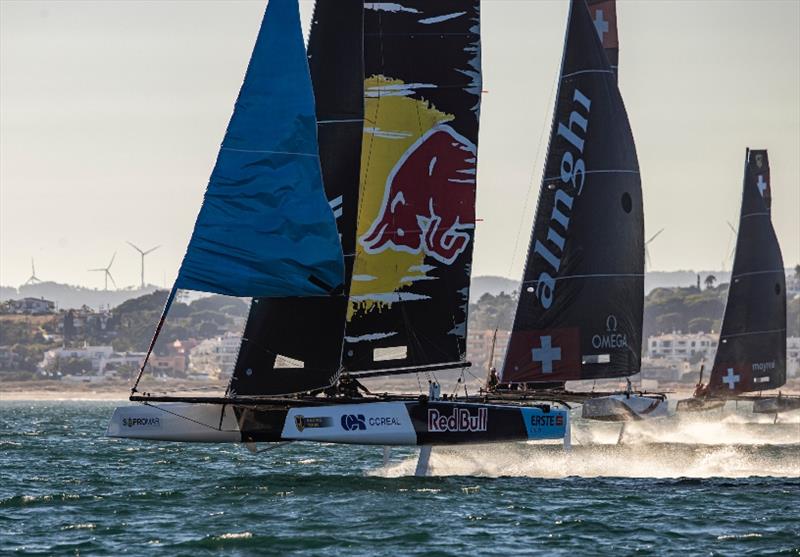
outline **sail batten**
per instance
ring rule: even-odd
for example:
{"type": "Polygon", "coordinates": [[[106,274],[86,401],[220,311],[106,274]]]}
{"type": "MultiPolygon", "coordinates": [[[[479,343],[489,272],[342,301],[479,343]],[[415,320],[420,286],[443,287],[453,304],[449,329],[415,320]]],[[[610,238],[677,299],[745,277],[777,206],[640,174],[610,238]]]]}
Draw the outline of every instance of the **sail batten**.
{"type": "MultiPolygon", "coordinates": [[[[590,14],[590,7],[600,9],[594,1],[572,0],[568,19],[559,83],[548,150],[517,310],[501,377],[502,382],[546,383],[631,375],[639,371],[643,306],[644,250],[642,195],[638,161],[626,112],[600,31],[590,14]]],[[[613,2],[605,2],[602,9],[613,8],[613,2]]]]}

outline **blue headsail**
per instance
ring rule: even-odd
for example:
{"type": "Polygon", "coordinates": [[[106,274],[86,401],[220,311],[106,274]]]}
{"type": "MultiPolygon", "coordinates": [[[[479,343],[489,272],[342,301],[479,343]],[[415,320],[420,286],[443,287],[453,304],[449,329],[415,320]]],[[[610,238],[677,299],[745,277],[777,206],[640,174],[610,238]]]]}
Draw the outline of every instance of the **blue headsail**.
{"type": "Polygon", "coordinates": [[[209,183],[175,287],[242,297],[316,296],[330,294],[342,285],[344,275],[343,254],[333,214],[325,198],[320,166],[313,91],[300,23],[298,0],[270,0],[238,98],[209,183]]]}

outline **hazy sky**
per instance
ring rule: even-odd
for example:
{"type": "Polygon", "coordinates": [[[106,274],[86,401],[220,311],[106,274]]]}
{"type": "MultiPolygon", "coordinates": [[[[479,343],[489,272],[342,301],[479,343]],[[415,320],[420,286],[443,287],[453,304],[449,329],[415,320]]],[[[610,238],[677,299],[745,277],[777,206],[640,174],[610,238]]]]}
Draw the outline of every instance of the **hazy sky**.
{"type": "MultiPolygon", "coordinates": [[[[30,275],[30,257],[35,257],[39,278],[102,287],[102,274],[86,271],[103,265],[118,251],[112,272],[121,287],[139,283],[138,256],[124,241],[163,247],[148,257],[147,280],[159,284],[174,280],[239,88],[264,9],[264,1],[218,2],[212,1],[18,2],[0,0],[0,284],[18,285],[30,275]]],[[[793,0],[618,1],[620,43],[620,85],[635,135],[642,173],[647,233],[667,229],[650,247],[654,270],[729,268],[732,239],[726,220],[737,225],[745,147],[769,148],[772,175],[773,217],[787,267],[800,262],[800,4],[793,0]]],[[[478,167],[478,218],[474,273],[520,276],[539,184],[552,109],[553,87],[560,62],[567,0],[482,0],[482,22],[484,85],[478,167]]],[[[314,5],[307,0],[300,2],[306,22],[314,5]]]]}

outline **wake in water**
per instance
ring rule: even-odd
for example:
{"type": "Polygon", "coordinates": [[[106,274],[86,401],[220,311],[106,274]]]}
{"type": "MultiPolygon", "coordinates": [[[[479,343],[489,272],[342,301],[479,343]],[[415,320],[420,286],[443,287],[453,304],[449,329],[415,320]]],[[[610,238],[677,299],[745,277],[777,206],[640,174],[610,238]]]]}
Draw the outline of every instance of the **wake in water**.
{"type": "MultiPolygon", "coordinates": [[[[781,416],[779,423],[773,424],[773,417],[733,412],[723,416],[695,414],[675,415],[668,418],[626,423],[619,443],[622,424],[574,420],[572,433],[573,447],[566,452],[560,444],[523,443],[448,447],[433,447],[429,474],[497,477],[516,476],[544,478],[591,477],[671,478],[686,477],[698,478],[721,477],[737,478],[754,476],[775,477],[800,477],[800,412],[781,416]]],[[[372,471],[370,475],[396,477],[414,474],[417,458],[413,456],[372,471]]]]}
{"type": "Polygon", "coordinates": [[[683,413],[664,418],[627,422],[624,426],[620,423],[591,422],[578,419],[573,422],[573,443],[580,445],[613,444],[641,444],[664,443],[699,445],[779,445],[800,444],[800,411],[779,416],[779,423],[774,423],[774,416],[731,412],[724,415],[708,413],[683,413]]]}
{"type": "MultiPolygon", "coordinates": [[[[555,445],[539,445],[522,443],[458,448],[434,447],[431,458],[430,474],[436,476],[458,475],[495,477],[514,476],[545,478],[588,477],[673,478],[685,477],[698,478],[721,477],[739,478],[755,476],[776,477],[800,477],[800,448],[796,446],[715,446],[678,444],[577,446],[568,452],[555,445]]],[[[415,456],[368,473],[369,475],[392,477],[413,475],[416,463],[415,456]]]]}

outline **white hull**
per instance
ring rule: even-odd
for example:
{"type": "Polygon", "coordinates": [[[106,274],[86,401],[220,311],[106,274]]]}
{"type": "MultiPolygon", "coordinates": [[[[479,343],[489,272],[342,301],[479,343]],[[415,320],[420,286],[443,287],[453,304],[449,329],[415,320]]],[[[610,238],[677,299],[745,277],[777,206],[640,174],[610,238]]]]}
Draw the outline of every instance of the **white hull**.
{"type": "Polygon", "coordinates": [[[366,401],[357,403],[322,403],[288,408],[286,404],[264,403],[238,405],[205,403],[158,402],[120,407],[115,410],[108,427],[107,436],[114,437],[168,441],[207,442],[263,442],[306,441],[369,445],[445,445],[549,439],[569,439],[569,415],[567,411],[543,405],[503,405],[472,402],[403,400],[393,401],[366,401]]]}
{"type": "Polygon", "coordinates": [[[778,397],[766,397],[759,399],[753,401],[753,413],[777,414],[779,413],[800,410],[800,397],[795,396],[791,397],[782,396],[778,397]]]}
{"type": "Polygon", "coordinates": [[[649,397],[632,394],[630,395],[620,394],[587,399],[582,406],[582,418],[586,419],[606,421],[628,421],[664,417],[668,415],[668,402],[659,398],[649,397]]]}
{"type": "Polygon", "coordinates": [[[163,403],[153,404],[140,404],[120,407],[116,408],[109,423],[106,434],[110,437],[168,441],[203,442],[241,442],[242,438],[235,415],[231,407],[211,404],[163,403]]]}

